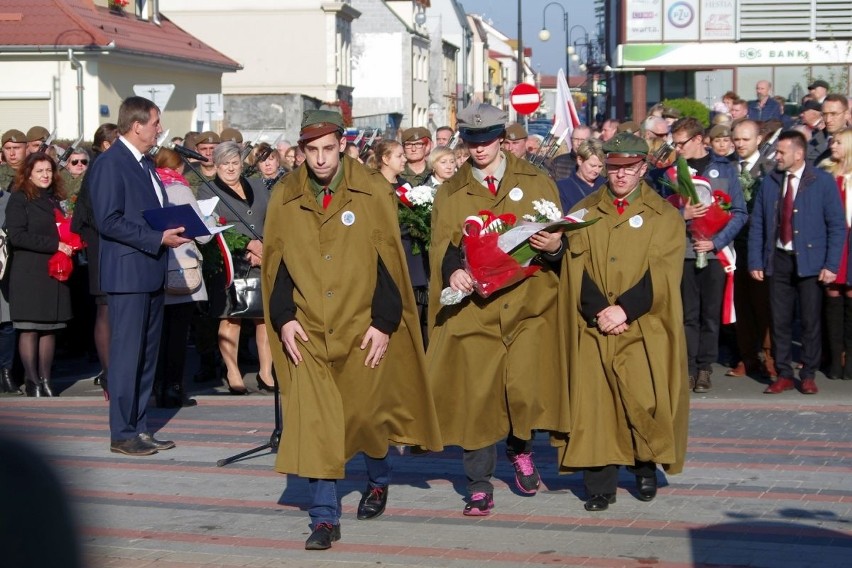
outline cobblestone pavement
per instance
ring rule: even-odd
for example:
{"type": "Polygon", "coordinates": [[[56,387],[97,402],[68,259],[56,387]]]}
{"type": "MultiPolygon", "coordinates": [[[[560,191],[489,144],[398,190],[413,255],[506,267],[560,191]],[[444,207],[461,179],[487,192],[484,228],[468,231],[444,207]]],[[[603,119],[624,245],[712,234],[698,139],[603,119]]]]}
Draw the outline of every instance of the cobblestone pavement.
{"type": "Polygon", "coordinates": [[[852,566],[852,382],[818,380],[822,393],[811,397],[794,392],[764,396],[759,379],[721,377],[723,369],[717,368],[712,392],[692,397],[689,452],[684,474],[668,477],[660,473],[661,487],[657,499],[647,504],[635,499],[633,477],[622,471],[616,503],[605,513],[585,513],[580,475],[560,476],[555,473],[555,453],[542,433],[535,441],[535,455],[544,483],[536,497],[522,496],[514,487],[512,468],[503,457],[498,464],[494,514],[484,518],[462,517],[465,480],[457,447],[424,456],[394,455],[394,478],[386,514],[373,521],[356,521],[355,510],[367,477],[361,458],[353,459],[341,487],[343,498],[342,540],[323,553],[302,550],[308,531],[306,481],[273,472],[274,455],[263,453],[225,467],[216,467],[217,460],[266,442],[273,425],[272,396],[229,397],[217,386],[197,385],[199,406],[176,411],[150,409],[158,437],[177,441],[177,448],[146,458],[125,457],[108,452],[107,406],[83,371],[57,383],[64,396],[50,400],[0,396],[0,431],[30,442],[45,453],[62,478],[76,508],[88,567],[142,567],[251,566],[255,567],[540,566],[653,567],[708,566],[852,566]]]}

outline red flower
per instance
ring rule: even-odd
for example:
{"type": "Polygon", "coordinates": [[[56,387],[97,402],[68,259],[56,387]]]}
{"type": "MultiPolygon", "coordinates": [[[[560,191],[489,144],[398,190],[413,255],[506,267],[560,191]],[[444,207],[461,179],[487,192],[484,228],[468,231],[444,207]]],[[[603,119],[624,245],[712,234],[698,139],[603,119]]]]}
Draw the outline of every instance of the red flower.
{"type": "Polygon", "coordinates": [[[714,201],[719,207],[725,211],[730,210],[731,206],[731,199],[729,195],[725,192],[721,190],[714,190],[712,194],[714,201]]]}

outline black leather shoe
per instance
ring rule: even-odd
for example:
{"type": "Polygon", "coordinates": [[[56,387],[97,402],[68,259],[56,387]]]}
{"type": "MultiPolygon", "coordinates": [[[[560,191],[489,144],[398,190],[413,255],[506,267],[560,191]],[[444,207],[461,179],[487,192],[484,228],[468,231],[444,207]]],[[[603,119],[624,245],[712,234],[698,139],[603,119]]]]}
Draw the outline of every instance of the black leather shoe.
{"type": "Polygon", "coordinates": [[[271,393],[275,393],[275,386],[266,384],[260,377],[259,373],[256,378],[258,391],[262,393],[266,392],[271,393]]]}
{"type": "Polygon", "coordinates": [[[592,495],[590,499],[586,501],[584,507],[586,511],[595,512],[606,511],[609,505],[616,503],[616,495],[614,494],[602,494],[592,495]]]}
{"type": "Polygon", "coordinates": [[[197,405],[197,401],[187,396],[181,384],[172,384],[161,388],[156,399],[158,408],[172,408],[191,407],[197,405]]]}
{"type": "Polygon", "coordinates": [[[175,447],[175,443],[172,441],[163,440],[163,441],[155,439],[151,434],[146,432],[138,435],[138,437],[158,450],[166,450],[171,449],[175,447]]]}
{"type": "Polygon", "coordinates": [[[22,392],[16,385],[12,377],[11,369],[5,368],[0,369],[0,392],[5,393],[22,394],[22,392]]]}
{"type": "Polygon", "coordinates": [[[27,397],[42,397],[42,392],[39,382],[26,379],[24,389],[27,397]]]}
{"type": "Polygon", "coordinates": [[[325,550],[331,548],[332,542],[340,540],[341,536],[340,525],[333,525],[329,523],[318,523],[312,533],[306,541],[305,546],[305,550],[325,550]]]}
{"type": "Polygon", "coordinates": [[[52,390],[52,386],[49,379],[43,377],[39,377],[39,387],[41,392],[41,396],[46,397],[52,397],[56,396],[52,390]]]}
{"type": "Polygon", "coordinates": [[[131,456],[145,456],[155,454],[158,450],[154,445],[142,438],[141,434],[126,440],[113,440],[110,445],[110,451],[114,453],[119,453],[131,456]]]}
{"type": "Polygon", "coordinates": [[[386,486],[373,487],[368,485],[367,489],[360,500],[357,512],[357,519],[362,520],[367,520],[375,518],[381,515],[384,511],[387,503],[388,487],[386,486]]]}
{"type": "Polygon", "coordinates": [[[636,480],[638,496],[639,500],[648,502],[652,500],[656,497],[657,491],[657,481],[656,476],[650,476],[646,477],[640,476],[636,476],[636,480]]]}

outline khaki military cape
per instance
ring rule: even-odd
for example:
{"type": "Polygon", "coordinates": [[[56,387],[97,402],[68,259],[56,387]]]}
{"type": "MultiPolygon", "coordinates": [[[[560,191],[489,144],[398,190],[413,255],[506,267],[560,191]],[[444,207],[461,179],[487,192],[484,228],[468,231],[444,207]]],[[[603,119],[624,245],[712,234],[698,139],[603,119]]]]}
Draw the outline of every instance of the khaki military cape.
{"type": "Polygon", "coordinates": [[[309,184],[307,166],[282,179],[273,190],[267,212],[264,237],[263,294],[274,364],[282,394],[283,431],[276,462],[277,471],[313,478],[343,479],[345,463],[359,451],[377,459],[386,455],[389,444],[418,445],[435,450],[442,449],[432,397],[426,379],[421,334],[397,221],[396,200],[386,179],[347,157],[342,158],[344,176],[327,210],[322,210],[309,184]],[[374,370],[364,365],[369,348],[362,351],[359,345],[372,322],[371,305],[376,285],[379,256],[398,288],[403,300],[403,318],[396,332],[391,335],[386,357],[374,370]],[[297,308],[296,317],[310,339],[299,346],[304,360],[296,367],[285,353],[278,331],[269,323],[269,298],[281,261],[285,264],[294,283],[293,299],[297,308]]]}
{"type": "Polygon", "coordinates": [[[505,438],[511,427],[517,438],[530,439],[534,429],[567,432],[569,416],[565,343],[565,318],[558,315],[559,304],[567,296],[560,291],[558,271],[545,262],[541,270],[519,283],[483,299],[476,292],[455,306],[441,306],[439,299],[443,287],[441,266],[449,244],[459,246],[462,239],[462,222],[467,217],[487,208],[496,214],[513,213],[520,219],[522,215],[536,213],[531,202],[543,199],[559,205],[558,193],[553,182],[537,168],[504,151],[507,167],[496,196],[474,178],[470,164],[465,164],[451,179],[439,186],[433,207],[432,226],[430,300],[430,341],[427,357],[427,371],[434,395],[444,444],[461,446],[470,450],[485,447],[505,438]],[[512,188],[519,188],[522,196],[516,192],[510,197],[512,188]]]}
{"type": "Polygon", "coordinates": [[[560,457],[560,470],[567,471],[610,464],[633,465],[636,460],[656,462],[670,473],[679,473],[683,468],[688,428],[687,362],[680,287],[685,243],[683,239],[684,223],[678,211],[643,182],[637,196],[623,214],[618,215],[606,185],[576,205],[575,210],[588,208],[587,219],[600,217],[600,221],[586,228],[570,233],[567,277],[564,284],[570,287],[573,308],[568,313],[570,330],[568,347],[571,418],[570,442],[560,457]],[[579,311],[582,276],[586,271],[603,294],[612,302],[642,279],[648,269],[652,275],[653,299],[651,310],[631,323],[627,332],[616,336],[605,336],[586,323],[579,311]]]}

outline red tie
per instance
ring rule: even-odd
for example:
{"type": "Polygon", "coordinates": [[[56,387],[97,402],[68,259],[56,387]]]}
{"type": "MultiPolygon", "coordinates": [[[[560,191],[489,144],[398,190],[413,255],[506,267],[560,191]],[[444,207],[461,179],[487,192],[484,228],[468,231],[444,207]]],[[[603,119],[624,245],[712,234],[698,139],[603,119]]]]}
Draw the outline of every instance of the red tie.
{"type": "Polygon", "coordinates": [[[328,187],[324,187],[323,190],[323,198],[322,203],[323,209],[327,209],[330,202],[332,198],[332,193],[328,187]]]}
{"type": "Polygon", "coordinates": [[[620,216],[624,211],[628,205],[628,203],[626,199],[622,199],[616,198],[613,202],[620,216]]]}
{"type": "Polygon", "coordinates": [[[793,238],[792,219],[793,215],[794,193],[792,182],[794,175],[787,173],[787,187],[783,202],[781,214],[780,239],[782,246],[792,242],[793,238]]]}
{"type": "Polygon", "coordinates": [[[493,176],[487,176],[483,179],[485,179],[488,188],[492,195],[496,195],[497,191],[496,178],[493,176]]]}

